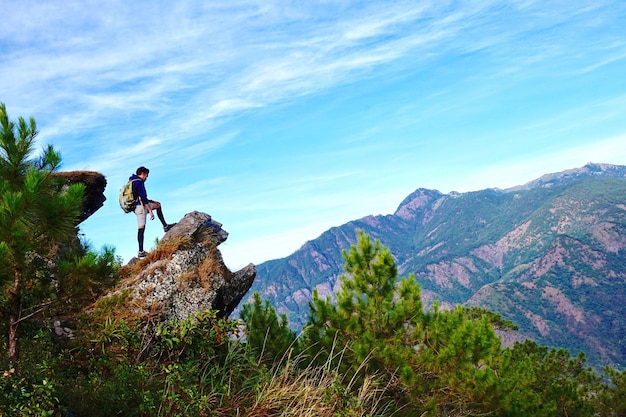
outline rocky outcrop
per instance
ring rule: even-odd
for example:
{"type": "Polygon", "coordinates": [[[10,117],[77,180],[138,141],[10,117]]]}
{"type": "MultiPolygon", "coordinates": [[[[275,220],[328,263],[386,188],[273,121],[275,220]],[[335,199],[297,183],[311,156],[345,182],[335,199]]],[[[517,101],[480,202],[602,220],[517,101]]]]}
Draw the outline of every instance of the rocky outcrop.
{"type": "Polygon", "coordinates": [[[223,243],[228,237],[228,233],[222,229],[222,224],[213,220],[209,214],[194,211],[184,216],[175,226],[168,231],[161,240],[162,243],[185,237],[197,240],[202,240],[208,238],[217,245],[223,243]]]}
{"type": "MultiPolygon", "coordinates": [[[[231,272],[225,265],[217,246],[228,238],[228,233],[222,228],[222,224],[213,220],[209,214],[193,211],[185,216],[163,236],[157,248],[144,259],[133,258],[124,268],[131,275],[121,281],[117,289],[103,298],[122,295],[123,302],[119,307],[124,310],[125,315],[143,316],[163,320],[184,319],[193,313],[207,309],[216,310],[219,317],[228,317],[235,309],[250,288],[256,276],[256,266],[251,264],[236,272],[231,272]]],[[[85,197],[78,225],[103,206],[106,199],[104,191],[108,182],[101,173],[88,171],[72,171],[53,174],[63,178],[67,185],[81,183],[85,185],[85,197]]],[[[55,318],[51,323],[52,334],[57,341],[67,340],[75,334],[67,322],[55,318]]]]}
{"type": "Polygon", "coordinates": [[[81,223],[103,206],[106,199],[104,192],[107,182],[104,176],[98,172],[88,171],[71,171],[67,172],[63,172],[55,173],[55,175],[65,178],[68,185],[79,183],[85,184],[85,199],[83,203],[83,208],[78,223],[81,223]]]}
{"type": "Polygon", "coordinates": [[[195,211],[186,215],[164,235],[157,248],[144,259],[135,259],[128,263],[137,273],[124,281],[117,293],[121,291],[129,294],[125,304],[140,316],[155,316],[161,321],[187,318],[192,313],[208,309],[217,310],[219,318],[229,316],[250,288],[256,276],[256,268],[252,263],[234,274],[226,267],[217,246],[228,238],[228,233],[222,229],[222,225],[211,218],[208,214],[195,211]]]}

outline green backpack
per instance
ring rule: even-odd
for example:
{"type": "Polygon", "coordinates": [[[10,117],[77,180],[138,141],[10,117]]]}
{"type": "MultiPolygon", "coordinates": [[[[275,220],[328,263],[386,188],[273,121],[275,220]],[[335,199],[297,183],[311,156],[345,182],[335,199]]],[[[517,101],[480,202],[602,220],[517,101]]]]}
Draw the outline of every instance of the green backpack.
{"type": "Polygon", "coordinates": [[[130,180],[120,189],[119,196],[119,203],[122,210],[126,213],[134,212],[136,206],[137,200],[134,196],[133,193],[132,185],[134,181],[140,180],[136,178],[137,179],[130,180]]]}

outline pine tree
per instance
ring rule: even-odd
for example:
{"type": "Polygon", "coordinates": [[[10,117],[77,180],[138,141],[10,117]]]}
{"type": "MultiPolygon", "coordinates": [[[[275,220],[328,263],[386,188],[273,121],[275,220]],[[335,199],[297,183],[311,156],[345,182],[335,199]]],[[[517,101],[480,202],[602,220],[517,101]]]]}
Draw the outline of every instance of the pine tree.
{"type": "Polygon", "coordinates": [[[501,343],[493,328],[490,317],[484,316],[478,319],[471,319],[466,309],[460,306],[452,310],[442,311],[435,305],[434,310],[425,315],[424,330],[424,338],[418,349],[420,368],[422,372],[422,382],[416,386],[411,387],[410,394],[414,402],[423,404],[429,410],[437,415],[455,415],[491,413],[501,407],[501,392],[499,388],[494,365],[501,352],[501,343]]]}
{"type": "Polygon", "coordinates": [[[595,404],[590,399],[595,398],[605,390],[598,375],[585,365],[586,361],[583,353],[574,358],[564,349],[556,349],[538,345],[532,341],[528,340],[522,343],[517,343],[511,348],[506,349],[501,356],[498,372],[501,376],[500,382],[502,391],[507,393],[504,399],[510,414],[525,416],[585,416],[596,415],[595,404]]]}
{"type": "Polygon", "coordinates": [[[67,186],[62,178],[54,174],[61,164],[61,155],[50,146],[44,149],[39,156],[35,157],[36,124],[32,117],[28,122],[20,117],[17,123],[10,121],[4,104],[0,105],[0,314],[8,323],[8,355],[10,361],[15,367],[18,355],[18,330],[20,323],[40,312],[47,306],[55,278],[50,269],[50,263],[60,244],[76,236],[75,228],[81,210],[85,186],[81,184],[67,186]]]}
{"type": "Polygon", "coordinates": [[[240,316],[244,323],[247,346],[252,349],[259,360],[270,364],[275,363],[283,359],[288,355],[290,350],[296,350],[292,353],[297,354],[296,334],[288,326],[287,316],[283,314],[279,317],[274,307],[270,305],[268,300],[262,301],[259,292],[253,293],[253,302],[243,305],[240,316]]]}
{"type": "Polygon", "coordinates": [[[500,341],[492,327],[493,316],[459,307],[450,311],[442,311],[437,308],[430,312],[423,311],[420,288],[412,275],[398,280],[395,262],[389,250],[381,246],[378,240],[373,243],[363,232],[359,232],[357,244],[343,252],[346,274],[341,276],[341,287],[335,304],[329,299],[322,299],[314,292],[308,324],[305,328],[303,348],[308,350],[313,361],[318,364],[330,364],[344,375],[346,380],[363,381],[366,375],[376,375],[393,395],[395,402],[409,415],[460,415],[491,412],[500,406],[501,393],[498,388],[496,375],[492,367],[501,350],[500,341]]]}
{"type": "Polygon", "coordinates": [[[348,380],[359,375],[381,373],[390,381],[395,380],[397,375],[406,380],[412,380],[416,357],[414,346],[418,344],[422,330],[423,311],[420,290],[413,277],[403,278],[398,284],[397,267],[389,250],[381,246],[379,240],[374,243],[361,231],[356,245],[343,252],[346,274],[340,277],[341,285],[335,305],[328,299],[322,300],[314,291],[308,325],[304,328],[305,345],[309,347],[312,356],[317,363],[334,363],[348,380]]]}

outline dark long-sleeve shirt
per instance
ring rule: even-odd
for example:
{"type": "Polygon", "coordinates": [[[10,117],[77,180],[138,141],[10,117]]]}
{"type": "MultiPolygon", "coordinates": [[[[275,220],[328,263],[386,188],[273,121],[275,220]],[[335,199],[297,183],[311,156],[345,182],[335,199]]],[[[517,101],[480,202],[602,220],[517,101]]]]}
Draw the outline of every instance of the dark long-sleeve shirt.
{"type": "Polygon", "coordinates": [[[144,182],[140,177],[135,174],[132,174],[128,181],[135,180],[132,184],[133,195],[137,200],[137,205],[145,204],[149,202],[147,195],[147,193],[144,182]]]}

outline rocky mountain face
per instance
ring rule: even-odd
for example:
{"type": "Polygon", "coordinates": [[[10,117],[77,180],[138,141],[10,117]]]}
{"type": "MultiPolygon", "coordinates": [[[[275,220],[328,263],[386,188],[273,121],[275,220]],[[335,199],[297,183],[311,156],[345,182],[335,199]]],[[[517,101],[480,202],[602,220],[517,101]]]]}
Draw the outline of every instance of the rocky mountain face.
{"type": "Polygon", "coordinates": [[[356,242],[357,230],[361,229],[390,249],[395,258],[401,276],[414,275],[421,287],[425,305],[430,308],[435,302],[445,309],[458,304],[483,307],[499,313],[519,326],[520,330],[504,340],[532,338],[543,345],[568,348],[574,355],[583,350],[592,364],[624,368],[626,359],[626,167],[603,164],[589,164],[584,167],[544,176],[521,186],[505,190],[489,189],[473,192],[443,194],[435,190],[419,189],[407,197],[392,215],[368,216],[328,230],[317,239],[307,242],[291,256],[259,264],[256,279],[249,294],[257,291],[288,317],[292,327],[297,330],[305,323],[313,288],[323,296],[333,297],[343,266],[342,251],[356,242]]]}

